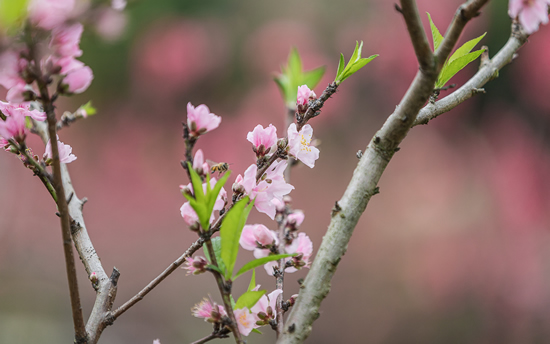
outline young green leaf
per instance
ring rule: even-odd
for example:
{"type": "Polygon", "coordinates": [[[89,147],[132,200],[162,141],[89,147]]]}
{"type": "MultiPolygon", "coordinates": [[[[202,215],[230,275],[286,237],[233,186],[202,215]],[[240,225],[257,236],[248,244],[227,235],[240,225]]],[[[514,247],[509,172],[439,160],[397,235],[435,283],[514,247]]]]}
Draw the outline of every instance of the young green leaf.
{"type": "Polygon", "coordinates": [[[234,280],[241,275],[246,272],[259,266],[263,265],[268,262],[277,260],[289,257],[295,256],[298,254],[280,254],[278,255],[272,255],[265,257],[256,259],[249,262],[244,265],[237,273],[234,277],[233,280],[234,280]]]}
{"type": "Polygon", "coordinates": [[[256,286],[255,274],[255,270],[253,268],[252,272],[253,271],[250,283],[249,282],[249,286],[247,290],[248,291],[249,291],[253,290],[256,286]]]}
{"type": "Polygon", "coordinates": [[[299,54],[296,48],[293,48],[290,53],[287,65],[281,67],[281,74],[277,75],[274,79],[277,84],[284,99],[286,106],[290,108],[294,108],[297,100],[297,90],[299,86],[306,84],[312,90],[320,81],[325,71],[323,66],[307,72],[303,71],[303,65],[299,54]]]}
{"type": "Polygon", "coordinates": [[[256,329],[252,329],[251,333],[252,332],[257,333],[261,335],[262,334],[264,334],[262,332],[256,329]]]}
{"type": "Polygon", "coordinates": [[[340,56],[340,60],[338,66],[337,73],[337,77],[342,74],[343,71],[345,66],[345,61],[344,56],[341,52],[340,56]]]}
{"type": "Polygon", "coordinates": [[[479,42],[486,34],[485,32],[484,34],[467,42],[457,49],[449,59],[448,63],[450,63],[458,58],[462,57],[471,52],[471,51],[479,42]]]}
{"type": "Polygon", "coordinates": [[[222,275],[223,277],[224,273],[219,267],[218,267],[214,265],[210,264],[205,267],[208,269],[210,269],[216,271],[222,275]]]}
{"type": "Polygon", "coordinates": [[[236,203],[227,213],[221,225],[220,233],[221,241],[221,257],[227,269],[225,279],[230,279],[232,275],[235,263],[237,258],[239,247],[239,241],[242,231],[251,208],[246,206],[249,201],[249,197],[247,196],[236,203]]]}
{"type": "Polygon", "coordinates": [[[433,22],[430,14],[428,12],[427,14],[429,19],[432,35],[433,42],[434,48],[434,52],[436,51],[443,40],[443,36],[442,36],[437,28],[433,22]]]}
{"type": "Polygon", "coordinates": [[[240,309],[245,307],[249,309],[250,310],[259,300],[265,293],[265,289],[260,291],[248,291],[241,295],[237,301],[235,305],[234,309],[240,309]]]}
{"type": "Polygon", "coordinates": [[[334,81],[339,84],[350,76],[352,75],[363,67],[379,55],[373,55],[368,58],[361,58],[363,43],[361,40],[362,43],[356,42],[356,46],[354,51],[347,65],[343,67],[344,63],[344,59],[343,54],[341,54],[338,69],[337,75],[334,81]]]}
{"type": "Polygon", "coordinates": [[[22,23],[27,11],[27,0],[0,0],[0,28],[5,29],[16,29],[16,25],[22,23]]]}
{"type": "MultiPolygon", "coordinates": [[[[222,275],[225,275],[226,268],[224,263],[222,259],[221,258],[221,239],[218,235],[218,237],[211,238],[211,242],[213,247],[216,260],[221,271],[222,275]]],[[[213,262],[206,246],[203,246],[204,251],[205,255],[209,262],[213,262]]]]}
{"type": "Polygon", "coordinates": [[[97,112],[96,108],[94,108],[91,101],[88,101],[87,103],[81,106],[80,106],[79,110],[81,110],[85,112],[86,114],[86,116],[91,116],[96,114],[97,112]]]}
{"type": "Polygon", "coordinates": [[[483,49],[481,50],[475,51],[456,59],[444,67],[440,74],[437,82],[435,87],[438,88],[444,87],[447,82],[455,75],[467,65],[471,62],[478,58],[484,51],[483,49]]]}

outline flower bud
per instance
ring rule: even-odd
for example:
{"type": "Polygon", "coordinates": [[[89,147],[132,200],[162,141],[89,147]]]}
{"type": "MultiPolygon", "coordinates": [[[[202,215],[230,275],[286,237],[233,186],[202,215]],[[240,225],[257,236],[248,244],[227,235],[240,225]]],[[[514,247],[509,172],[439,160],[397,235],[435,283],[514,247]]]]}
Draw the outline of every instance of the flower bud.
{"type": "Polygon", "coordinates": [[[289,307],[290,305],[290,307],[294,305],[297,299],[298,295],[299,294],[295,294],[293,295],[292,295],[288,301],[287,300],[289,307]]]}

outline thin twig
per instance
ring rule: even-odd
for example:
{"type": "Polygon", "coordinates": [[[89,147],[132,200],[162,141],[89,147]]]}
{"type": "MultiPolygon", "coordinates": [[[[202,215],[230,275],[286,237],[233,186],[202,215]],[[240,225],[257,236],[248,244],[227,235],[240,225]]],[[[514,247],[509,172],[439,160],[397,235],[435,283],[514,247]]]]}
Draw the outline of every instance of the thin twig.
{"type": "Polygon", "coordinates": [[[200,238],[192,244],[185,252],[183,255],[182,255],[169,266],[158,276],[154,279],[145,287],[139,292],[129,300],[110,314],[109,317],[114,321],[122,314],[138,302],[140,301],[161,282],[185,262],[186,258],[191,256],[204,245],[204,238],[200,238]]]}
{"type": "Polygon", "coordinates": [[[318,99],[309,102],[309,106],[308,109],[304,115],[296,114],[297,124],[297,131],[300,131],[302,128],[310,119],[319,115],[321,109],[326,101],[337,91],[338,85],[334,82],[329,84],[318,99]]]}

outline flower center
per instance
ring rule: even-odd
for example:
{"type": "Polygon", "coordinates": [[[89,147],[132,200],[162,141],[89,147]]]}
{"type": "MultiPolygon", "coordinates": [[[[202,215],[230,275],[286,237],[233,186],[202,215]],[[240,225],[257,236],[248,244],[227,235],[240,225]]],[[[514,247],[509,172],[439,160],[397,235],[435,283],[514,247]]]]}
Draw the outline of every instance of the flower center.
{"type": "Polygon", "coordinates": [[[309,145],[311,141],[311,136],[309,136],[307,137],[302,134],[301,135],[301,142],[300,140],[301,149],[302,151],[311,152],[311,147],[310,149],[309,145]]]}
{"type": "Polygon", "coordinates": [[[245,327],[248,327],[249,325],[249,321],[247,321],[247,317],[245,312],[243,312],[239,317],[238,321],[245,327]]]}

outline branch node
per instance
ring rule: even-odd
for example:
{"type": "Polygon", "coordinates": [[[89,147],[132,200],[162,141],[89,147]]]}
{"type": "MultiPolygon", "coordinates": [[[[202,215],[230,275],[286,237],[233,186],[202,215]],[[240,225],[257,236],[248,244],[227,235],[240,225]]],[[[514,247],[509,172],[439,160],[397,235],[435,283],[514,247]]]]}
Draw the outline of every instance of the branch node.
{"type": "Polygon", "coordinates": [[[358,150],[356,154],[356,157],[359,159],[361,159],[363,155],[363,154],[362,150],[358,150]]]}
{"type": "Polygon", "coordinates": [[[394,9],[398,12],[403,15],[403,9],[396,3],[394,3],[394,9]]]}
{"type": "Polygon", "coordinates": [[[338,201],[336,201],[334,206],[331,212],[331,217],[333,217],[339,213],[342,209],[339,204],[338,201]]]}

